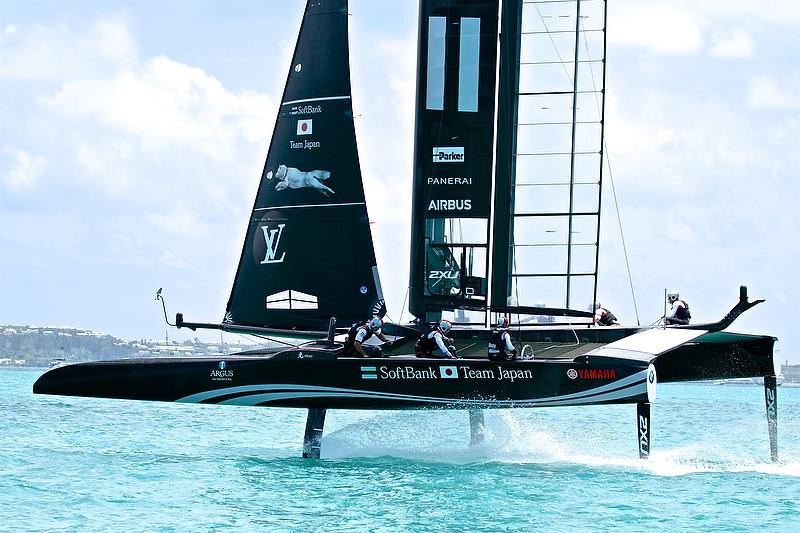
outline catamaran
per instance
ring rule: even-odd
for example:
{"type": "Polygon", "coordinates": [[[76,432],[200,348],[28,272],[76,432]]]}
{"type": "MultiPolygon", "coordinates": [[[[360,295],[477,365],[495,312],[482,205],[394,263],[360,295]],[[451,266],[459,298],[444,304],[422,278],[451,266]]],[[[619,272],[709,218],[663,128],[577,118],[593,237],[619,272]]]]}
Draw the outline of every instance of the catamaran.
{"type": "Polygon", "coordinates": [[[189,322],[178,312],[173,326],[308,339],[307,343],[285,348],[254,350],[224,357],[144,358],[73,364],[50,369],[34,385],[35,393],[190,403],[308,408],[302,456],[318,458],[327,409],[405,409],[440,408],[468,410],[473,441],[482,437],[483,409],[614,404],[636,404],[636,441],[640,457],[649,456],[651,439],[650,409],[658,382],[764,377],[771,456],[777,461],[777,403],[772,336],[736,334],[725,330],[739,315],[762,300],[750,301],[744,286],[732,311],[717,323],[672,327],[596,327],[586,305],[596,301],[603,156],[606,4],[605,0],[484,0],[420,0],[409,309],[417,319],[406,325],[386,323],[384,333],[395,337],[390,357],[371,359],[343,356],[338,334],[357,321],[386,314],[365,201],[354,126],[348,52],[347,0],[308,0],[224,319],[218,323],[189,322]],[[415,356],[413,345],[428,323],[449,318],[459,360],[415,356]],[[510,316],[516,341],[530,357],[498,362],[486,358],[490,325],[496,316],[510,316]]]}

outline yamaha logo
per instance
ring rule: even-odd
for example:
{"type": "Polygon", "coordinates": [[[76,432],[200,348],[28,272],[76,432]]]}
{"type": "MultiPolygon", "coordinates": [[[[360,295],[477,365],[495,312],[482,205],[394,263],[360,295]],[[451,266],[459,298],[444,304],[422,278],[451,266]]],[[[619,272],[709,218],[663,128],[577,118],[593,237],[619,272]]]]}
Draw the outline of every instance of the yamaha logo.
{"type": "Polygon", "coordinates": [[[571,368],[567,371],[567,376],[572,380],[576,379],[578,376],[578,374],[576,370],[571,368]]]}

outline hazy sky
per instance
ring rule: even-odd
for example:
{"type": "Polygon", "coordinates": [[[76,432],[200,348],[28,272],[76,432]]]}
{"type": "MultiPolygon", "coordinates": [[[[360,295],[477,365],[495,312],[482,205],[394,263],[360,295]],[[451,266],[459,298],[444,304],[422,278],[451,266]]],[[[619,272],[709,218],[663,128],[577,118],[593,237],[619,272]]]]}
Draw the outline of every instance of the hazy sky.
{"type": "MultiPolygon", "coordinates": [[[[106,332],[127,339],[164,337],[165,329],[154,291],[163,286],[171,315],[180,310],[191,321],[220,321],[224,312],[304,7],[303,1],[0,1],[0,323],[75,326],[106,332]]],[[[795,275],[800,269],[796,232],[800,230],[797,140],[800,136],[799,3],[794,0],[613,0],[609,3],[606,138],[641,322],[651,324],[663,313],[663,289],[676,287],[690,304],[694,321],[718,321],[736,302],[740,283],[767,302],[743,315],[730,329],[779,336],[779,359],[800,363],[800,339],[792,319],[800,301],[795,275]]],[[[391,317],[399,321],[407,282],[415,85],[416,1],[350,0],[351,63],[357,136],[379,267],[391,317]]],[[[625,323],[636,323],[609,179],[604,186],[599,299],[625,323]]],[[[195,336],[170,330],[172,339],[195,336]]]]}

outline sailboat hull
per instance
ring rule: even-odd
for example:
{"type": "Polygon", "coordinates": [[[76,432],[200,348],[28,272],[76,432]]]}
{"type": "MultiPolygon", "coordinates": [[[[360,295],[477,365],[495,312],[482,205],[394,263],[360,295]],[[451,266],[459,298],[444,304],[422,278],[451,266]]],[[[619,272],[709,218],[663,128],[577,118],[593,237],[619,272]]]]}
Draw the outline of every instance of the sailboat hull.
{"type": "Polygon", "coordinates": [[[639,361],[613,360],[580,363],[568,360],[534,360],[508,361],[424,359],[406,356],[377,359],[336,358],[330,353],[290,350],[270,357],[232,356],[225,358],[162,359],[137,359],[74,364],[46,371],[34,385],[34,393],[124,399],[194,403],[308,408],[373,409],[549,407],[553,406],[632,403],[653,401],[655,391],[655,368],[639,361]]]}

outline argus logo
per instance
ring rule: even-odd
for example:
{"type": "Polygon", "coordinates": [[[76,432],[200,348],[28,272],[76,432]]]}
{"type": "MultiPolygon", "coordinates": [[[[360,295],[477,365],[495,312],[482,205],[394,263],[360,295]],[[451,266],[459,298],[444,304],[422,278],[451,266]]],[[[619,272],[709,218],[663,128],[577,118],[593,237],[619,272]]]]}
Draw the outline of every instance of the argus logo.
{"type": "Polygon", "coordinates": [[[220,361],[218,364],[218,370],[211,370],[210,377],[212,381],[232,381],[234,374],[233,370],[226,370],[228,364],[224,361],[220,361]]]}

